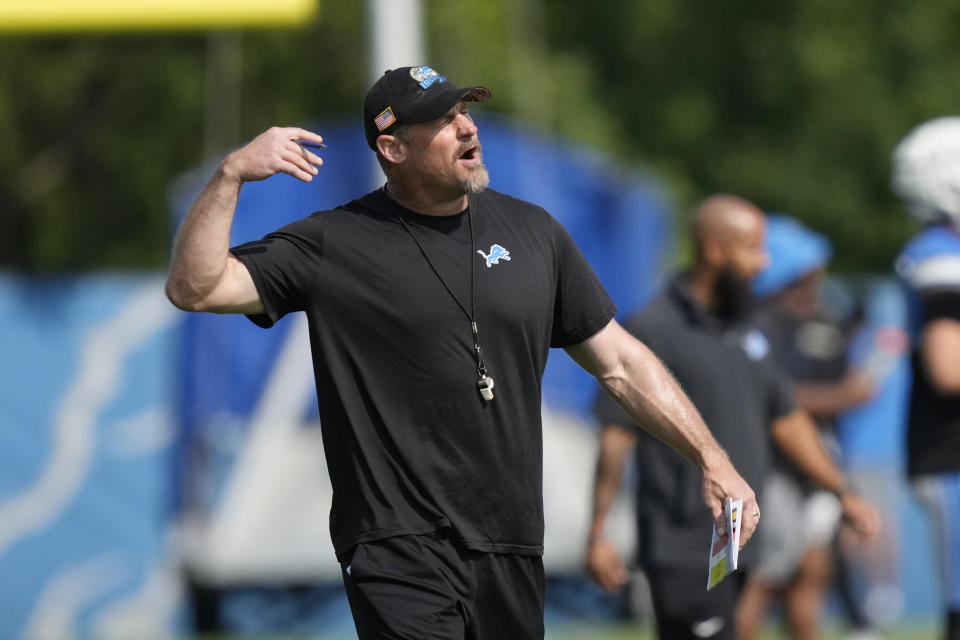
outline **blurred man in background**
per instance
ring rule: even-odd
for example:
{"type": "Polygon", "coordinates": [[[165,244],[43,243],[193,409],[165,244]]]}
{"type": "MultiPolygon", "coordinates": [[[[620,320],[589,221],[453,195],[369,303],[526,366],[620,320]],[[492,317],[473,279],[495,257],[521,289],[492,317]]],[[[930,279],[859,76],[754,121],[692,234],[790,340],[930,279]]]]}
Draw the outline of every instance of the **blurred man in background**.
{"type": "Polygon", "coordinates": [[[911,214],[926,226],[904,248],[897,260],[896,269],[906,288],[911,308],[911,331],[914,345],[911,356],[912,380],[907,441],[907,472],[916,493],[926,507],[930,516],[941,575],[945,636],[951,640],[960,640],[960,117],[944,117],[921,124],[902,140],[893,155],[893,186],[905,202],[911,214]]]}
{"type": "MultiPolygon", "coordinates": [[[[841,463],[835,423],[836,416],[869,400],[876,385],[868,375],[850,366],[847,357],[849,330],[821,304],[821,290],[832,251],[827,238],[787,216],[773,215],[768,216],[767,241],[770,263],[753,281],[754,294],[763,304],[761,319],[776,362],[792,381],[797,405],[815,420],[823,447],[837,464],[841,463]]],[[[768,517],[760,533],[759,560],[746,585],[737,616],[741,640],[748,640],[759,636],[770,600],[782,600],[790,637],[807,640],[818,636],[820,611],[830,583],[833,541],[843,508],[834,493],[817,488],[779,451],[774,451],[773,468],[763,487],[761,506],[768,517]]],[[[852,615],[855,628],[864,625],[863,615],[852,615]]]]}
{"type": "MultiPolygon", "coordinates": [[[[767,265],[764,215],[755,205],[732,195],[714,195],[699,205],[693,228],[695,260],[691,270],[676,275],[658,297],[626,322],[625,327],[660,357],[692,399],[716,437],[749,482],[761,485],[771,467],[771,437],[800,470],[821,486],[842,495],[843,510],[861,532],[870,536],[877,525],[873,510],[846,489],[845,478],[822,449],[810,417],[796,407],[790,382],[774,363],[768,342],[752,313],[751,279],[767,265]]],[[[725,579],[711,591],[706,591],[707,559],[711,538],[711,514],[700,505],[698,473],[659,441],[640,430],[643,425],[629,418],[602,393],[595,404],[601,439],[594,490],[594,507],[587,552],[587,571],[603,587],[612,592],[625,585],[629,576],[615,548],[605,536],[606,519],[620,483],[626,454],[636,449],[638,560],[649,582],[658,633],[660,639],[735,638],[734,613],[747,570],[755,563],[753,548],[739,555],[744,570],[725,579]]],[[[746,521],[758,514],[743,510],[746,521]]]]}
{"type": "MultiPolygon", "coordinates": [[[[334,491],[329,527],[360,638],[542,639],[544,606],[542,452],[540,385],[549,347],[564,347],[633,417],[696,464],[704,478],[697,492],[719,522],[725,497],[743,498],[745,511],[757,512],[754,496],[679,387],[651,352],[613,321],[615,306],[565,230],[543,209],[490,190],[477,130],[466,104],[491,97],[485,87],[460,88],[427,66],[388,70],[366,94],[363,117],[367,141],[388,178],[385,186],[337,209],[313,214],[259,240],[229,249],[229,233],[242,184],[284,173],[309,182],[323,161],[304,147],[323,142],[318,134],[298,128],[272,128],[227,157],[189,211],[179,231],[167,285],[169,299],[184,310],[247,314],[256,324],[268,328],[288,312],[307,312],[326,460],[334,491]]],[[[744,539],[751,537],[756,521],[743,524],[744,539]]]]}

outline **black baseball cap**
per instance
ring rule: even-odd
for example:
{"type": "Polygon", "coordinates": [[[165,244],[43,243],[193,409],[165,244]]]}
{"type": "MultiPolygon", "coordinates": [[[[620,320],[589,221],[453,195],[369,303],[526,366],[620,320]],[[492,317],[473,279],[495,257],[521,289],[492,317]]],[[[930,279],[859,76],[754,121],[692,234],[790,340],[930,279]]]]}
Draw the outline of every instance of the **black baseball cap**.
{"type": "Polygon", "coordinates": [[[367,142],[371,149],[376,149],[376,140],[380,134],[388,134],[404,124],[428,122],[443,116],[460,100],[481,102],[491,98],[491,92],[486,87],[478,86],[463,88],[457,86],[428,66],[403,67],[386,71],[369,90],[364,101],[364,126],[367,142]]]}

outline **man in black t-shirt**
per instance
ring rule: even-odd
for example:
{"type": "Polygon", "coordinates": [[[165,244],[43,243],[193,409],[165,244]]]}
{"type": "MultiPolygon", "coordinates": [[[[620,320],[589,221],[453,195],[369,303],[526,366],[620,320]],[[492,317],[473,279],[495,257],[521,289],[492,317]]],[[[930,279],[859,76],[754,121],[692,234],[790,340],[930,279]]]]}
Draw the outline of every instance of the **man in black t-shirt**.
{"type": "MultiPolygon", "coordinates": [[[[719,522],[725,497],[743,498],[745,512],[759,516],[753,494],[674,381],[651,352],[613,322],[614,305],[566,231],[541,208],[490,190],[477,132],[466,104],[491,97],[485,87],[460,88],[427,66],[389,70],[368,92],[363,109],[366,138],[387,176],[386,186],[333,210],[315,213],[253,242],[229,249],[229,230],[242,183],[283,172],[308,182],[323,161],[305,147],[321,145],[321,136],[299,128],[272,128],[226,158],[192,207],[179,230],[167,286],[168,297],[183,310],[246,314],[264,328],[294,310],[307,313],[327,464],[333,488],[330,530],[360,638],[542,638],[544,585],[540,385],[549,347],[564,347],[637,420],[695,464],[703,474],[702,499],[719,522]]],[[[754,532],[756,517],[743,525],[744,542],[754,532]]]]}
{"type": "Polygon", "coordinates": [[[943,117],[921,124],[902,140],[894,154],[894,187],[904,199],[911,214],[926,225],[904,248],[897,260],[896,270],[906,290],[911,313],[910,326],[913,348],[911,356],[912,380],[907,436],[907,473],[914,489],[928,511],[934,536],[944,615],[944,636],[950,640],[960,640],[960,117],[943,117]]]}
{"type": "MultiPolygon", "coordinates": [[[[694,226],[695,262],[691,269],[674,277],[662,293],[625,323],[625,328],[650,347],[674,374],[736,466],[752,486],[760,486],[770,469],[772,442],[781,448],[800,470],[823,487],[844,493],[845,478],[820,447],[815,427],[805,413],[796,409],[789,381],[775,365],[766,338],[750,311],[750,279],[766,265],[764,214],[752,204],[736,196],[716,195],[700,204],[694,226]]],[[[604,536],[606,518],[618,489],[626,454],[635,449],[637,482],[638,561],[649,580],[658,634],[662,640],[709,638],[735,639],[734,612],[745,573],[754,562],[752,547],[739,556],[743,570],[706,592],[707,560],[711,538],[711,515],[697,499],[699,475],[674,452],[642,430],[644,423],[627,415],[601,392],[594,408],[602,429],[594,492],[594,508],[587,553],[587,570],[606,590],[615,591],[626,583],[628,575],[611,543],[604,536]]],[[[871,536],[876,526],[875,512],[851,493],[844,494],[844,510],[858,529],[871,536]]]]}

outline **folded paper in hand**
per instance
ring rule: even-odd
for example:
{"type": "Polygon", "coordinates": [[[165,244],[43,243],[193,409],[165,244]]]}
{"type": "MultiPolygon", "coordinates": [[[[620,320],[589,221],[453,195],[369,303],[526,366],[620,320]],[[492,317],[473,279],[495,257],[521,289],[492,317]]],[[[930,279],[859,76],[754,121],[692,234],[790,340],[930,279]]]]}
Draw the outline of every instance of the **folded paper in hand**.
{"type": "Polygon", "coordinates": [[[724,514],[726,521],[726,533],[720,537],[714,525],[709,556],[707,590],[712,589],[728,575],[737,569],[738,565],[739,540],[742,515],[742,500],[735,500],[727,498],[724,508],[724,514]]]}

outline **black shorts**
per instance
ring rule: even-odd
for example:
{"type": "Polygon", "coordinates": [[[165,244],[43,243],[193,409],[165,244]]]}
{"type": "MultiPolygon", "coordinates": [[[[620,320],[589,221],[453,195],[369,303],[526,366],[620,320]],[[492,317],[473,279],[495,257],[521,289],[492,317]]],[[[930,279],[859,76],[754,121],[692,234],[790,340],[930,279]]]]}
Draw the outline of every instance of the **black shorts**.
{"type": "Polygon", "coordinates": [[[702,569],[645,569],[645,574],[649,582],[655,615],[659,640],[734,640],[736,636],[734,624],[734,614],[745,579],[743,571],[738,571],[728,576],[710,591],[706,590],[707,576],[706,561],[702,569]]]}
{"type": "Polygon", "coordinates": [[[513,640],[542,639],[544,635],[544,601],[545,581],[542,559],[538,556],[489,553],[463,549],[452,544],[445,531],[427,534],[399,536],[357,545],[341,562],[345,587],[360,640],[513,640]]]}

